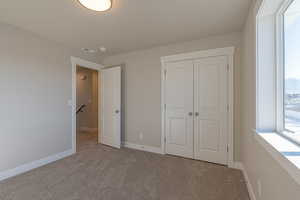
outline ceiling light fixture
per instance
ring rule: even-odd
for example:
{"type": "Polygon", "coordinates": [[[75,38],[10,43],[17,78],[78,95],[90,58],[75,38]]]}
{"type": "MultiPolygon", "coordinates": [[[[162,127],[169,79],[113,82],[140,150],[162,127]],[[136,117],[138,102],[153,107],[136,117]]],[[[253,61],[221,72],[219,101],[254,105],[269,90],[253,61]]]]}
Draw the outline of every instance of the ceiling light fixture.
{"type": "Polygon", "coordinates": [[[110,9],[112,5],[112,1],[110,0],[78,0],[83,6],[89,9],[96,11],[105,11],[110,9]]]}

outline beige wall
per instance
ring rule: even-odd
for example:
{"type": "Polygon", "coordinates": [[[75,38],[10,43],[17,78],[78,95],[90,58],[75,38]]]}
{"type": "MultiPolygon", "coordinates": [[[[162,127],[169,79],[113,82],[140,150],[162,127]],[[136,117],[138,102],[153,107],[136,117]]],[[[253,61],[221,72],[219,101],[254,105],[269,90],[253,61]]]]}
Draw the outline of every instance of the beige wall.
{"type": "Polygon", "coordinates": [[[244,29],[243,40],[243,61],[241,73],[241,110],[242,124],[241,131],[242,129],[241,146],[241,158],[248,172],[250,180],[257,198],[257,200],[295,200],[300,198],[300,187],[290,176],[253,137],[253,129],[255,129],[256,113],[255,115],[256,105],[255,106],[256,98],[256,73],[255,42],[256,44],[255,23],[256,9],[252,7],[244,29]],[[258,191],[258,181],[261,181],[262,187],[262,196],[259,198],[258,191]]]}
{"type": "Polygon", "coordinates": [[[90,128],[94,129],[98,128],[98,73],[96,70],[92,70],[87,68],[79,67],[77,67],[77,89],[76,87],[77,93],[76,92],[77,97],[76,102],[77,103],[76,107],[78,108],[85,103],[86,107],[82,110],[85,112],[81,112],[77,114],[77,130],[79,130],[79,128],[90,128]],[[82,80],[81,76],[86,76],[86,80],[82,80]]]}
{"type": "Polygon", "coordinates": [[[0,118],[0,172],[61,152],[71,149],[71,107],[67,105],[71,97],[71,85],[72,71],[71,67],[70,56],[79,56],[93,61],[97,61],[96,57],[87,57],[48,40],[9,25],[0,23],[0,118]]]}
{"type": "Polygon", "coordinates": [[[165,46],[118,55],[108,57],[104,59],[103,63],[107,66],[120,64],[124,64],[123,85],[125,91],[123,91],[124,97],[124,104],[125,120],[123,126],[123,136],[126,142],[151,146],[160,147],[161,143],[161,68],[160,57],[175,54],[187,52],[211,49],[232,46],[236,46],[235,63],[235,136],[235,156],[238,160],[239,132],[239,85],[240,53],[241,33],[233,33],[225,35],[206,38],[200,40],[177,44],[165,46]],[[140,140],[139,133],[143,131],[143,140],[140,140]]]}

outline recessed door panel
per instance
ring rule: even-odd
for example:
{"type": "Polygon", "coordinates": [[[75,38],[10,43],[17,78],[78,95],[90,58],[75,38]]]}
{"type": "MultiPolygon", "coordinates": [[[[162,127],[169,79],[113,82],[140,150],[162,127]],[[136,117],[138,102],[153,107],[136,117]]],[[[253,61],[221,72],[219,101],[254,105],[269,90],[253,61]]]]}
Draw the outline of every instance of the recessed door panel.
{"type": "Polygon", "coordinates": [[[206,133],[210,133],[201,135],[203,137],[199,137],[199,141],[198,141],[203,150],[218,152],[220,149],[219,137],[220,138],[219,122],[215,120],[202,120],[198,123],[200,123],[200,132],[206,133]]]}
{"type": "Polygon", "coordinates": [[[185,132],[186,132],[186,126],[185,128],[186,123],[184,117],[179,117],[175,118],[170,117],[169,120],[169,128],[170,132],[169,143],[171,144],[183,146],[187,145],[187,139],[186,134],[181,134],[185,132]]]}

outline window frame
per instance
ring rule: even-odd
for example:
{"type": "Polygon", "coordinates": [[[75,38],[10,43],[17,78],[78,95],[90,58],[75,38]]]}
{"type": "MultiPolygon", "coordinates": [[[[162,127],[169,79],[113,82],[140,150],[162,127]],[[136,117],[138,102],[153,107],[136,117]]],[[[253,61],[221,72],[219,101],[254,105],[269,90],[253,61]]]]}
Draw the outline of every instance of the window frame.
{"type": "Polygon", "coordinates": [[[284,29],[282,29],[283,25],[283,16],[285,9],[294,1],[290,0],[280,0],[276,1],[272,0],[263,0],[259,1],[256,1],[254,8],[254,17],[255,23],[254,27],[255,31],[254,35],[255,39],[254,53],[256,69],[255,70],[256,83],[255,87],[256,113],[254,124],[253,135],[256,142],[271,155],[273,159],[277,161],[284,170],[300,185],[300,156],[286,154],[286,152],[300,152],[300,145],[295,143],[284,135],[282,134],[283,126],[283,121],[279,118],[283,119],[283,112],[280,112],[284,105],[282,99],[284,94],[282,88],[284,81],[280,77],[283,73],[284,56],[283,51],[284,43],[284,29]]]}
{"type": "Polygon", "coordinates": [[[287,134],[286,133],[290,131],[286,129],[285,128],[285,102],[284,98],[285,94],[285,17],[285,13],[289,7],[295,0],[286,0],[280,7],[276,15],[276,27],[275,31],[276,39],[276,90],[276,132],[285,138],[299,146],[300,146],[300,143],[292,138],[287,134]]]}

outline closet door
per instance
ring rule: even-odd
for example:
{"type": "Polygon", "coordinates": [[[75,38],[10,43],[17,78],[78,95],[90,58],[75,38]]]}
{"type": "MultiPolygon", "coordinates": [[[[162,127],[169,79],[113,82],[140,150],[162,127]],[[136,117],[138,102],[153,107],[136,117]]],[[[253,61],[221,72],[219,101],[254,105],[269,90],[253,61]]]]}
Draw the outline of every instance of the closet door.
{"type": "Polygon", "coordinates": [[[195,61],[194,70],[194,108],[195,112],[194,131],[194,152],[195,159],[227,165],[227,122],[228,118],[227,113],[227,95],[228,89],[227,57],[212,57],[198,60],[195,61]]]}
{"type": "Polygon", "coordinates": [[[165,153],[189,158],[193,158],[193,61],[179,61],[181,62],[169,63],[166,64],[165,96],[166,110],[165,115],[166,150],[165,153]]]}

